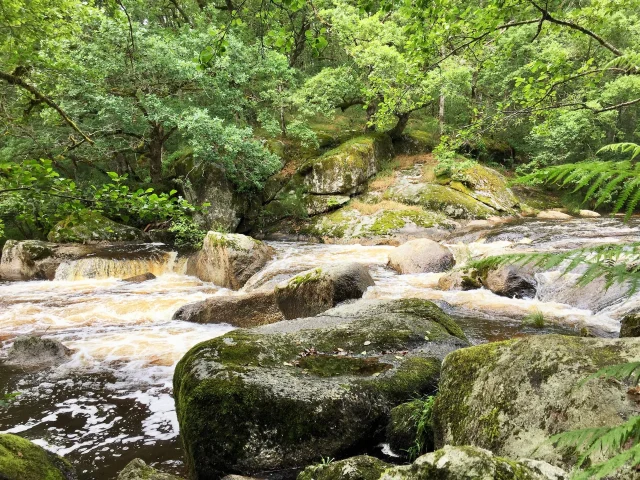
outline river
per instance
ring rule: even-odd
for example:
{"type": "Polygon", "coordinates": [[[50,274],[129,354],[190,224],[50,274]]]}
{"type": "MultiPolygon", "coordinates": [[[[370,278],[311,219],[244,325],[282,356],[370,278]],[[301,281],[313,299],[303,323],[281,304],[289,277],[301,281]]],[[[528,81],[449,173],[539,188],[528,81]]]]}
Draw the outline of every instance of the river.
{"type": "MultiPolygon", "coordinates": [[[[131,459],[140,457],[168,472],[183,473],[177,423],[172,396],[172,375],[175,364],[192,345],[233,329],[226,325],[200,325],[170,319],[180,306],[212,296],[238,294],[184,275],[184,262],[171,255],[142,263],[131,259],[95,262],[90,259],[60,265],[54,281],[0,283],[0,356],[7,351],[16,335],[38,333],[60,340],[74,351],[69,362],[46,370],[25,371],[0,365],[0,393],[21,392],[17,399],[0,412],[0,431],[17,433],[70,459],[77,467],[80,479],[112,480],[131,459]],[[136,285],[115,279],[151,270],[159,277],[136,285]]],[[[440,274],[399,275],[385,266],[392,246],[331,245],[281,242],[270,242],[278,256],[251,280],[245,289],[274,284],[302,270],[326,264],[355,261],[368,265],[377,284],[365,293],[365,298],[424,298],[436,301],[461,324],[473,344],[525,335],[554,332],[576,334],[585,326],[600,335],[616,336],[621,314],[640,303],[639,295],[596,312],[559,303],[498,297],[487,290],[441,291],[435,288],[440,274]],[[542,329],[522,325],[523,316],[541,310],[548,324],[542,329]]],[[[601,218],[560,222],[528,220],[488,228],[483,225],[454,234],[446,241],[460,265],[473,256],[526,250],[555,250],[599,243],[640,241],[639,220],[624,224],[619,219],[601,218]]]]}

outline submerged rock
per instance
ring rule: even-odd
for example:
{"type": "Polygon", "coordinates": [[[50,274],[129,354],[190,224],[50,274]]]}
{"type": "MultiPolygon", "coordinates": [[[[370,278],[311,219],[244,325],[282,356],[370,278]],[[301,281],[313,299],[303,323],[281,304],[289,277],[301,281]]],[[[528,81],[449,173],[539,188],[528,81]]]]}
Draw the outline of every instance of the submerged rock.
{"type": "Polygon", "coordinates": [[[287,319],[304,317],[318,314],[335,306],[342,301],[361,298],[367,289],[375,284],[368,270],[364,265],[357,263],[333,265],[325,267],[312,269],[301,273],[289,280],[278,285],[275,289],[275,296],[277,305],[287,319]]]}
{"type": "Polygon", "coordinates": [[[248,328],[278,322],[285,318],[276,303],[274,293],[269,291],[257,291],[246,294],[220,297],[212,297],[202,301],[186,305],[178,309],[172,319],[201,323],[226,323],[237,327],[248,328]]]}
{"type": "Polygon", "coordinates": [[[450,250],[436,242],[428,239],[415,239],[407,242],[393,250],[389,255],[389,266],[395,270],[402,274],[441,272],[448,270],[455,264],[455,260],[450,250]]]}
{"type": "Polygon", "coordinates": [[[446,446],[440,450],[420,456],[413,464],[404,466],[394,466],[369,456],[358,456],[325,465],[310,466],[300,473],[297,480],[496,480],[569,480],[569,475],[560,469],[544,462],[529,460],[516,461],[496,456],[487,450],[469,446],[456,447],[446,446]]]}
{"type": "Polygon", "coordinates": [[[12,346],[9,350],[5,363],[10,365],[31,366],[44,366],[61,363],[67,360],[72,351],[57,340],[35,336],[22,336],[16,338],[12,346]]]}
{"type": "Polygon", "coordinates": [[[173,475],[161,472],[154,468],[147,465],[142,459],[136,458],[127,464],[127,465],[118,475],[117,480],[182,480],[181,478],[173,475]]]}
{"type": "Polygon", "coordinates": [[[135,283],[141,283],[146,281],[155,279],[157,278],[153,273],[149,272],[142,274],[123,279],[124,282],[135,283]]]}
{"type": "Polygon", "coordinates": [[[144,236],[143,232],[136,228],[120,224],[111,220],[96,212],[86,212],[79,215],[72,215],[55,225],[49,233],[47,238],[50,242],[61,243],[79,243],[86,244],[104,242],[139,241],[143,240],[144,236]]]}
{"type": "Polygon", "coordinates": [[[204,239],[202,249],[187,261],[187,274],[196,276],[204,281],[213,283],[219,286],[238,290],[275,255],[275,250],[262,242],[241,234],[226,234],[215,232],[209,232],[204,239]]]}
{"type": "Polygon", "coordinates": [[[23,438],[10,434],[0,434],[0,477],[4,480],[78,480],[74,467],[66,460],[46,450],[23,438]]]}
{"type": "Polygon", "coordinates": [[[640,356],[640,339],[601,339],[545,335],[529,337],[521,340],[486,344],[453,352],[445,359],[438,393],[433,411],[436,446],[450,445],[471,445],[490,449],[497,455],[513,458],[530,458],[546,461],[563,468],[570,468],[576,456],[565,455],[546,440],[554,434],[587,427],[619,425],[631,416],[638,415],[638,405],[626,395],[628,387],[624,384],[603,379],[593,379],[579,387],[579,382],[602,367],[637,360],[640,356]]]}
{"type": "Polygon", "coordinates": [[[367,180],[377,173],[383,162],[390,159],[393,153],[393,146],[389,137],[382,135],[369,135],[355,138],[328,152],[319,158],[310,161],[301,167],[299,171],[304,177],[304,185],[309,193],[325,195],[330,194],[352,194],[358,192],[366,184],[367,180]]]}
{"type": "Polygon", "coordinates": [[[363,451],[379,442],[378,434],[386,425],[389,409],[417,395],[432,393],[436,387],[441,358],[449,352],[468,344],[460,328],[433,303],[422,300],[396,300],[392,301],[362,301],[337,307],[320,316],[280,322],[248,330],[237,330],[195,346],[178,363],[174,376],[174,393],[188,470],[192,478],[216,478],[226,473],[250,475],[265,471],[303,467],[321,456],[334,457],[355,450],[363,451]]]}

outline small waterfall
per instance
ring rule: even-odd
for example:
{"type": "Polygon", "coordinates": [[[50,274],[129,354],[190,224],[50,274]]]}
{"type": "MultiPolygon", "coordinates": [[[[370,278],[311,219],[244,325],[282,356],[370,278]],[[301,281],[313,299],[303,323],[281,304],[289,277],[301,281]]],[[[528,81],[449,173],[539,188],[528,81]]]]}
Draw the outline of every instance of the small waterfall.
{"type": "Polygon", "coordinates": [[[140,258],[112,258],[88,257],[61,263],[55,272],[55,280],[68,281],[91,279],[119,278],[124,279],[149,272],[157,276],[173,272],[175,267],[181,268],[182,261],[177,260],[177,252],[155,252],[151,255],[140,258]]]}

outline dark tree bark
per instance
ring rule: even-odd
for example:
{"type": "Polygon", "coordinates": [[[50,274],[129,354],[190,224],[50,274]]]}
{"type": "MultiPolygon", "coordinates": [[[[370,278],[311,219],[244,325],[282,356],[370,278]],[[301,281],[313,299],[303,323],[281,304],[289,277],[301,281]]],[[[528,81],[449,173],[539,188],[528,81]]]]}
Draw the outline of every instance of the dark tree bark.
{"type": "Polygon", "coordinates": [[[161,124],[155,124],[152,129],[149,145],[149,169],[152,182],[157,183],[162,182],[162,159],[165,139],[164,128],[161,124]]]}

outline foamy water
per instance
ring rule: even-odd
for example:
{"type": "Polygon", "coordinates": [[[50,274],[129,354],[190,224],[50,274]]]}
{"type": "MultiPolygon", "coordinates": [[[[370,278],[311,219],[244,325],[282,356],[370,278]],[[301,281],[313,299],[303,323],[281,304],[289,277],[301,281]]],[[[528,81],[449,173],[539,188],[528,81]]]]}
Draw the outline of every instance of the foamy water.
{"type": "MultiPolygon", "coordinates": [[[[228,332],[230,325],[204,325],[170,320],[180,306],[213,296],[238,294],[184,275],[184,263],[171,253],[164,253],[156,258],[141,260],[110,260],[88,259],[61,265],[54,280],[0,284],[0,339],[5,353],[16,335],[35,333],[58,339],[74,351],[68,362],[45,371],[27,372],[0,367],[0,383],[6,391],[18,391],[22,394],[0,417],[0,430],[18,433],[68,457],[77,464],[82,479],[110,479],[135,456],[159,463],[167,470],[181,473],[181,454],[171,386],[175,363],[195,344],[228,332]],[[123,282],[113,277],[125,277],[153,271],[159,278],[138,284],[123,282]]],[[[535,311],[541,311],[549,323],[575,330],[586,326],[602,332],[616,333],[622,313],[640,304],[638,296],[597,313],[562,304],[531,299],[520,300],[500,297],[485,289],[470,291],[441,291],[436,288],[440,274],[399,275],[385,267],[392,246],[329,245],[271,242],[278,255],[248,283],[244,290],[268,288],[302,270],[333,263],[358,262],[368,266],[377,284],[365,293],[365,298],[395,299],[416,297],[435,301],[459,318],[474,340],[483,341],[530,333],[519,325],[523,317],[535,311]]],[[[566,248],[600,242],[638,241],[638,227],[607,219],[598,221],[544,222],[532,221],[506,226],[480,240],[463,235],[450,240],[449,245],[460,264],[470,258],[513,251],[566,248]]]]}

